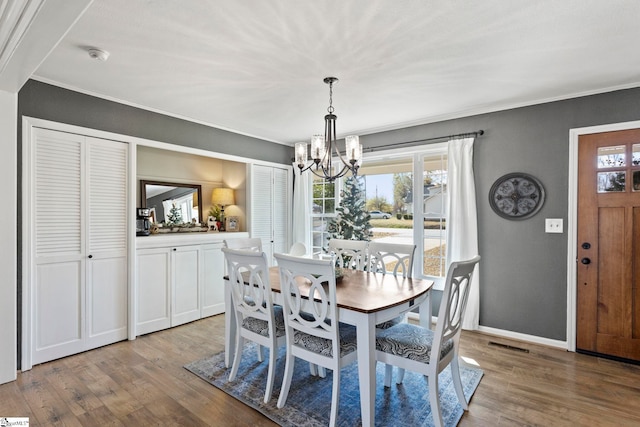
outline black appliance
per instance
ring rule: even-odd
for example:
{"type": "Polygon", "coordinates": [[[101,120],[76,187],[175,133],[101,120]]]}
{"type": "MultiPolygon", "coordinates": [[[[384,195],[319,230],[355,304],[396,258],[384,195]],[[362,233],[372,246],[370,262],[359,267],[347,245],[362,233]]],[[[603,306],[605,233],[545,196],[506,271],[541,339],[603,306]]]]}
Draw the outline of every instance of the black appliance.
{"type": "Polygon", "coordinates": [[[150,220],[151,214],[151,210],[148,208],[137,208],[136,229],[136,236],[146,236],[150,235],[151,222],[150,220]]]}

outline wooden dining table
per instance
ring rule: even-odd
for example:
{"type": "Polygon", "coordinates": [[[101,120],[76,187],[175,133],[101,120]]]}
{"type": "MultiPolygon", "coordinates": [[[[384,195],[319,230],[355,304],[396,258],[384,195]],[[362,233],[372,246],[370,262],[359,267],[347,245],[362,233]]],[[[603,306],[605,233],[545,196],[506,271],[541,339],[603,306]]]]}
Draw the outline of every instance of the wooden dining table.
{"type": "MultiPolygon", "coordinates": [[[[420,311],[420,324],[428,329],[431,325],[431,289],[434,281],[399,277],[389,274],[384,274],[344,269],[342,278],[336,280],[336,293],[339,321],[356,326],[357,336],[357,353],[362,426],[373,426],[375,422],[376,375],[375,340],[376,325],[394,318],[418,307],[420,311]]],[[[228,368],[231,364],[235,347],[236,327],[235,312],[232,306],[230,284],[225,276],[225,363],[228,368]]],[[[271,267],[269,271],[273,301],[277,304],[283,304],[278,267],[271,267]]]]}

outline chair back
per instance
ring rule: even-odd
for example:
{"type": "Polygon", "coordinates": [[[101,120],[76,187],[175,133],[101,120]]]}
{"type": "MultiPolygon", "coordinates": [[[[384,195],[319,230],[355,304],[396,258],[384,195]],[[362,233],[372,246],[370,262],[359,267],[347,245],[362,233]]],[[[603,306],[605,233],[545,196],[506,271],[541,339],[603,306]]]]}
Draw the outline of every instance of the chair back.
{"type": "Polygon", "coordinates": [[[412,273],[416,244],[402,244],[371,241],[368,247],[368,255],[365,269],[372,272],[377,272],[387,274],[392,274],[396,276],[400,275],[403,277],[412,277],[412,273]]]}
{"type": "Polygon", "coordinates": [[[295,242],[291,247],[288,253],[288,255],[297,256],[304,256],[306,255],[307,251],[305,244],[301,242],[295,242]]]}
{"type": "Polygon", "coordinates": [[[440,351],[443,345],[452,339],[456,347],[457,347],[464,315],[466,308],[468,298],[472,279],[476,265],[480,259],[480,255],[469,260],[451,263],[447,275],[444,289],[441,301],[435,333],[434,337],[433,348],[438,350],[434,354],[442,354],[440,351]]]}
{"type": "Polygon", "coordinates": [[[338,337],[338,320],[337,315],[335,270],[332,260],[320,260],[275,253],[280,272],[280,283],[284,304],[284,312],[287,340],[294,336],[295,332],[299,332],[333,341],[333,356],[340,357],[340,343],[338,337]],[[311,299],[316,301],[312,304],[308,303],[311,299]]]}
{"type": "Polygon", "coordinates": [[[226,261],[231,289],[232,301],[238,320],[238,324],[242,324],[242,320],[251,317],[269,322],[269,336],[275,336],[275,326],[273,318],[273,306],[267,261],[265,253],[248,250],[238,250],[226,248],[222,248],[226,261]]]}
{"type": "Polygon", "coordinates": [[[330,253],[335,254],[336,260],[336,267],[353,269],[358,270],[363,270],[365,265],[368,241],[360,240],[331,239],[328,243],[328,249],[330,253]]]}
{"type": "Polygon", "coordinates": [[[258,252],[262,252],[262,240],[259,238],[239,238],[235,239],[229,239],[223,241],[226,248],[238,250],[248,250],[258,252]]]}

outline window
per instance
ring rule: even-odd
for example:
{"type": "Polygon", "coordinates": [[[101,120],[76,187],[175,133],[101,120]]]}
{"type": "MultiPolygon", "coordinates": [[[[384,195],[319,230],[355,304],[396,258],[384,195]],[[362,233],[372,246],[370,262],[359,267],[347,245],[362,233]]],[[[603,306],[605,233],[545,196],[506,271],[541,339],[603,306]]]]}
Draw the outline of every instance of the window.
{"type": "Polygon", "coordinates": [[[312,253],[317,254],[324,253],[323,248],[327,247],[328,236],[327,229],[328,223],[335,215],[335,209],[337,202],[337,195],[335,189],[337,184],[334,182],[330,182],[313,175],[312,188],[312,207],[311,212],[312,253]]]}
{"type": "MultiPolygon", "coordinates": [[[[357,174],[365,178],[367,211],[381,211],[370,221],[373,228],[373,240],[381,240],[391,242],[416,244],[416,254],[414,264],[414,277],[427,277],[443,285],[446,272],[446,248],[447,234],[446,230],[447,182],[447,144],[432,144],[407,153],[407,149],[372,153],[365,157],[363,165],[357,174]],[[415,176],[420,176],[421,180],[414,180],[415,176]]],[[[336,191],[342,184],[342,180],[330,183],[314,176],[313,185],[312,228],[313,253],[323,253],[327,245],[327,222],[335,216],[335,208],[339,202],[339,196],[336,191]]]]}
{"type": "Polygon", "coordinates": [[[422,251],[423,255],[422,266],[422,272],[424,276],[435,278],[443,278],[446,274],[446,234],[447,179],[447,162],[446,153],[432,153],[421,156],[423,168],[422,173],[423,195],[422,214],[422,251]]]}

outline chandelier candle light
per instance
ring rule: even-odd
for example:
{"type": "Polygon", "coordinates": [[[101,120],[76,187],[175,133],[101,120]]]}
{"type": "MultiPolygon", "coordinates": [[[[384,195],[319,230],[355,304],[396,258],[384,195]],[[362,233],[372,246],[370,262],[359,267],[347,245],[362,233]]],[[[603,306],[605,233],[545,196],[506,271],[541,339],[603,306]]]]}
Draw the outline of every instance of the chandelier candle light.
{"type": "Polygon", "coordinates": [[[336,122],[337,116],[333,114],[334,110],[332,104],[333,84],[339,81],[336,77],[326,77],[323,81],[329,85],[329,106],[327,110],[329,114],[325,115],[325,131],[324,135],[318,134],[314,135],[311,140],[311,156],[312,162],[307,165],[308,157],[307,148],[307,144],[303,142],[295,144],[295,160],[301,172],[309,170],[317,176],[325,179],[331,182],[351,171],[354,176],[357,176],[357,172],[362,162],[362,146],[359,141],[359,137],[351,135],[345,137],[345,156],[342,155],[338,149],[336,141],[336,122]],[[342,170],[332,175],[333,169],[332,158],[334,151],[343,164],[342,170]]]}

